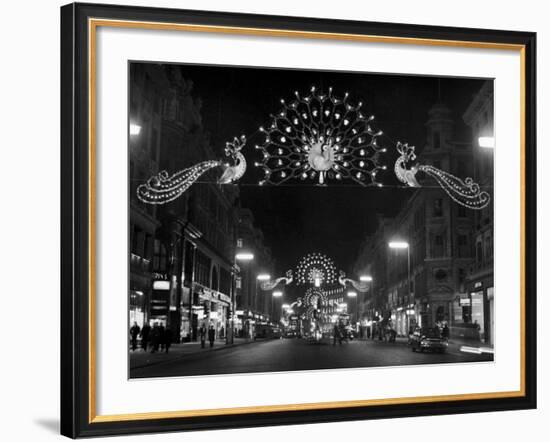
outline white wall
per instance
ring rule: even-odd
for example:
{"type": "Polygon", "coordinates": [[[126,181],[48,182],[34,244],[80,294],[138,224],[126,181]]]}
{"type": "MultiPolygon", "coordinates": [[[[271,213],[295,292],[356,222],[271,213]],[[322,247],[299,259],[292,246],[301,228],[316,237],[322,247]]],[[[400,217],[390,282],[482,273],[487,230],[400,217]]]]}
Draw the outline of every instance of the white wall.
{"type": "MultiPolygon", "coordinates": [[[[24,440],[43,441],[58,438],[59,384],[58,380],[59,358],[58,331],[59,256],[59,182],[59,7],[63,2],[56,0],[10,2],[3,4],[1,34],[0,104],[1,192],[3,196],[0,223],[2,321],[0,325],[1,360],[0,367],[0,406],[2,410],[0,432],[4,441],[24,440]]],[[[465,0],[455,2],[395,0],[380,2],[349,0],[314,2],[283,0],[268,2],[245,0],[134,1],[126,0],[128,4],[334,18],[534,31],[538,32],[538,57],[539,226],[549,219],[548,204],[543,202],[543,189],[550,185],[550,178],[542,174],[543,164],[548,163],[548,149],[543,149],[550,140],[542,121],[548,121],[549,92],[544,80],[549,74],[550,33],[547,26],[549,15],[541,1],[525,0],[521,2],[465,0]]],[[[539,410],[530,411],[356,422],[194,433],[183,436],[188,441],[212,441],[222,439],[226,442],[260,438],[265,441],[304,438],[317,441],[351,439],[372,440],[399,439],[403,440],[440,439],[447,441],[518,440],[530,434],[542,441],[546,432],[536,435],[549,427],[548,382],[543,373],[548,365],[550,331],[542,321],[542,311],[549,309],[542,277],[544,258],[548,256],[548,235],[539,228],[539,410]]],[[[181,440],[182,434],[156,435],[153,440],[181,440]]],[[[139,440],[147,440],[153,436],[141,436],[139,440]]],[[[138,440],[138,436],[123,439],[138,440]]]]}

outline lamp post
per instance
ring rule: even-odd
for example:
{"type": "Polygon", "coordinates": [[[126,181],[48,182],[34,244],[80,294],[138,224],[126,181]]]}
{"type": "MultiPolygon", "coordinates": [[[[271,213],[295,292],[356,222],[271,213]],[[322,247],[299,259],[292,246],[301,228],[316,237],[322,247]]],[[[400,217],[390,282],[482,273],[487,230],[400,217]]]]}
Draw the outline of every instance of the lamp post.
{"type": "MultiPolygon", "coordinates": [[[[407,263],[408,275],[407,279],[408,287],[408,302],[412,301],[411,300],[411,280],[410,257],[410,246],[408,242],[402,241],[392,241],[388,243],[389,248],[398,250],[403,249],[407,249],[407,263]]],[[[407,320],[408,324],[408,316],[406,310],[407,320]]],[[[408,311],[408,305],[406,309],[408,311]]]]}
{"type": "MultiPolygon", "coordinates": [[[[279,291],[274,291],[272,294],[272,300],[271,311],[273,315],[274,313],[274,299],[277,298],[282,298],[283,294],[283,292],[279,291]]],[[[272,319],[274,319],[273,317],[272,319]]]]}
{"type": "MultiPolygon", "coordinates": [[[[272,277],[268,274],[261,273],[263,274],[259,274],[256,276],[255,291],[254,307],[257,308],[258,288],[259,282],[262,282],[269,281],[272,277]]],[[[261,310],[263,311],[263,309],[267,307],[264,302],[262,302],[263,306],[261,310]]]]}
{"type": "Polygon", "coordinates": [[[140,134],[141,130],[141,126],[135,123],[130,123],[129,132],[131,136],[137,136],[140,134]]]}
{"type": "MultiPolygon", "coordinates": [[[[232,294],[231,307],[231,343],[235,342],[234,341],[234,337],[235,331],[234,329],[235,325],[236,303],[236,290],[234,290],[232,294]]],[[[249,252],[241,251],[235,254],[235,263],[238,261],[244,262],[248,262],[254,260],[254,254],[249,252]]],[[[242,288],[242,281],[241,286],[242,288]]]]}
{"type": "Polygon", "coordinates": [[[357,324],[358,314],[358,310],[357,293],[354,291],[349,291],[347,294],[348,298],[354,298],[355,300],[355,321],[357,324]]]}

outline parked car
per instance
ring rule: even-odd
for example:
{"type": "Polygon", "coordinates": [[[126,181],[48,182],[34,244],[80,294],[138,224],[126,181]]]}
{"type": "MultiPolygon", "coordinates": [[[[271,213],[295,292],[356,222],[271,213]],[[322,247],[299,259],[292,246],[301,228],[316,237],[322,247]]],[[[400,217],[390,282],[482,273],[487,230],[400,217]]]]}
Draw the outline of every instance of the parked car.
{"type": "Polygon", "coordinates": [[[441,353],[445,352],[448,346],[448,343],[447,339],[442,337],[439,328],[424,328],[415,330],[409,338],[409,344],[413,352],[419,351],[421,352],[428,351],[441,353]]]}

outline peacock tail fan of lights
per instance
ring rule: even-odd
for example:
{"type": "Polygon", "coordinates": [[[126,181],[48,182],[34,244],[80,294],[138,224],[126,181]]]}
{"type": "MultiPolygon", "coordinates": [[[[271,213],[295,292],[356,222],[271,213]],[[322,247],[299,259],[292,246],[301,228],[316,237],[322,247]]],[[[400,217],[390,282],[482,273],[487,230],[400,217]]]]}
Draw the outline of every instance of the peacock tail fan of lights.
{"type": "Polygon", "coordinates": [[[400,155],[396,160],[394,168],[395,174],[398,180],[410,187],[422,187],[417,180],[416,174],[420,171],[433,178],[452,200],[465,207],[476,210],[480,210],[488,206],[491,199],[488,192],[481,190],[479,184],[475,183],[472,178],[461,179],[448,172],[442,170],[430,165],[424,165],[418,164],[410,165],[416,158],[415,147],[398,142],[395,147],[400,155]]]}
{"type": "Polygon", "coordinates": [[[243,134],[240,138],[235,137],[232,142],[226,142],[225,155],[231,158],[232,163],[227,163],[217,160],[207,160],[169,175],[167,171],[162,171],[148,179],[146,183],[142,184],[137,187],[137,197],[143,202],[149,204],[166,204],[178,198],[204,174],[208,171],[219,166],[223,168],[223,172],[218,181],[219,184],[228,184],[239,180],[244,174],[246,170],[246,161],[244,155],[240,152],[246,143],[246,138],[243,134]]]}
{"type": "Polygon", "coordinates": [[[332,259],[321,253],[311,253],[302,258],[298,263],[295,274],[295,281],[297,285],[312,284],[318,286],[322,284],[333,284],[337,282],[337,273],[335,265],[332,259]]]}
{"type": "Polygon", "coordinates": [[[386,165],[380,165],[380,155],[387,149],[378,145],[378,137],[382,136],[382,131],[377,131],[371,126],[375,116],[364,114],[361,101],[354,105],[348,98],[348,92],[341,99],[333,94],[330,87],[326,93],[312,87],[309,94],[304,97],[295,91],[295,98],[288,102],[281,98],[282,107],[277,114],[271,116],[271,125],[258,129],[266,135],[263,143],[255,146],[262,153],[262,159],[254,165],[263,169],[264,176],[259,185],[267,184],[278,185],[295,180],[316,180],[319,185],[325,185],[329,181],[351,181],[364,186],[383,186],[377,179],[378,171],[386,169],[386,165]]]}

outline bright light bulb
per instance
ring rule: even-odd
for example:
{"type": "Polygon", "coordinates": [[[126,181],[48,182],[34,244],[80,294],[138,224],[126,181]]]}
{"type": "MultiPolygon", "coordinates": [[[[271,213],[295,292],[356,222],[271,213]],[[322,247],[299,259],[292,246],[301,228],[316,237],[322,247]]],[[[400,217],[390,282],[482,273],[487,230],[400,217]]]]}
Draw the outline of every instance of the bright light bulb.
{"type": "Polygon", "coordinates": [[[409,247],[409,245],[407,242],[399,241],[393,241],[388,243],[389,247],[393,249],[405,249],[409,247]]]}
{"type": "Polygon", "coordinates": [[[130,126],[130,135],[135,136],[139,135],[141,130],[141,126],[134,123],[131,123],[130,126]]]}
{"type": "Polygon", "coordinates": [[[495,139],[494,137],[490,137],[484,136],[485,137],[480,137],[478,138],[478,142],[480,147],[485,148],[494,149],[495,145],[495,139]]]}

